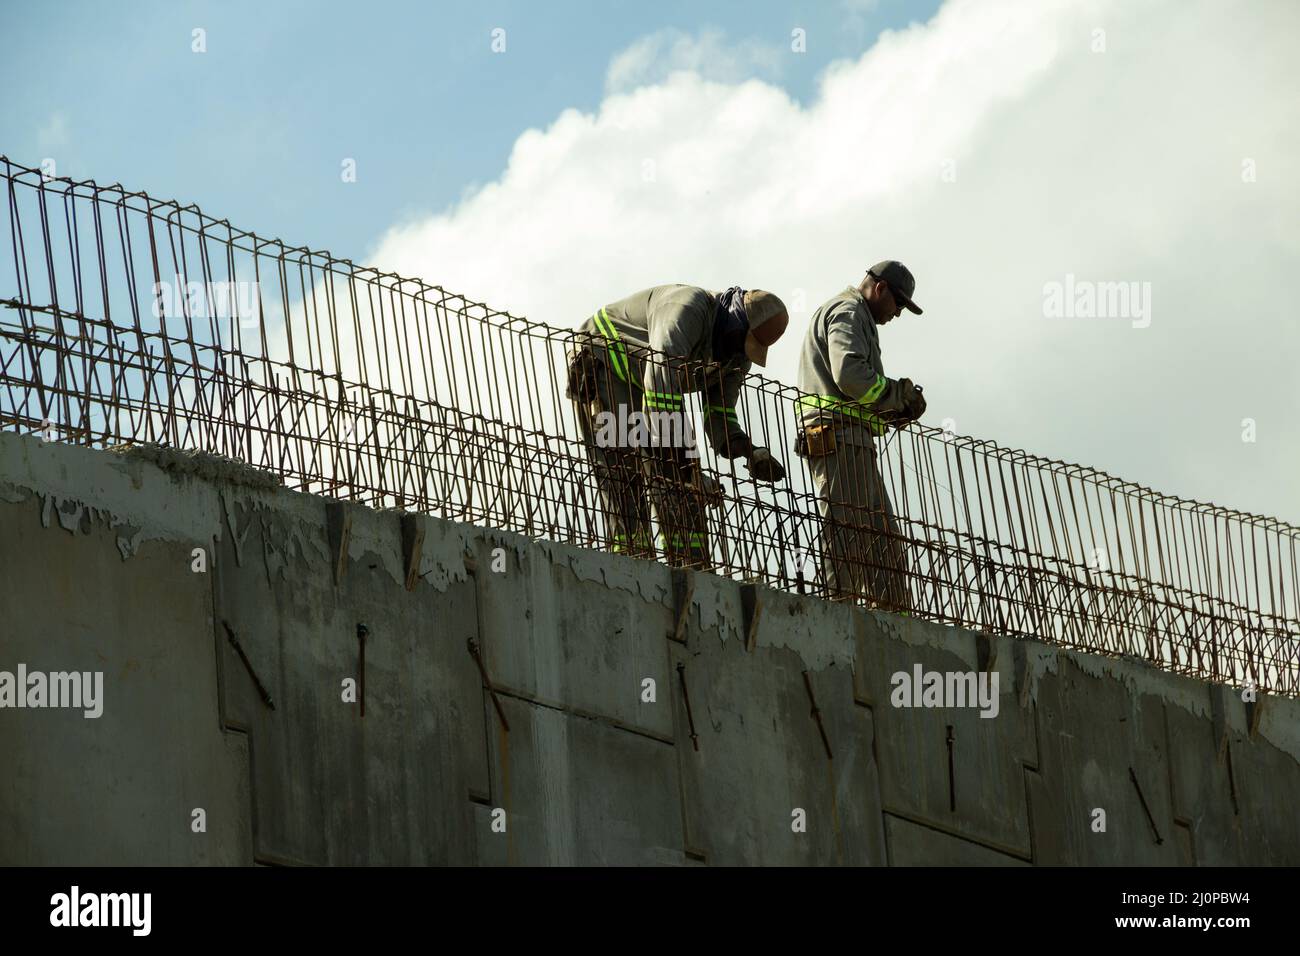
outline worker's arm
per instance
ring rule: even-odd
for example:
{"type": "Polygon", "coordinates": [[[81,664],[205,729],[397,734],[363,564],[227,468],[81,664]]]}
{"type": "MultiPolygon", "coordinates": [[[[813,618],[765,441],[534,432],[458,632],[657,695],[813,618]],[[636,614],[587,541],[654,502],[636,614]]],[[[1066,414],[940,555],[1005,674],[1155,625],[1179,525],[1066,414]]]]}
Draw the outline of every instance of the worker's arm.
{"type": "MultiPolygon", "coordinates": [[[[702,392],[705,437],[719,456],[728,459],[750,456],[754,445],[740,424],[736,409],[741,387],[748,370],[748,363],[710,372],[702,383],[697,379],[705,374],[697,357],[687,372],[688,356],[700,354],[701,340],[712,328],[710,311],[714,308],[713,299],[694,290],[683,288],[672,292],[653,305],[649,327],[651,347],[665,356],[647,363],[645,374],[646,411],[681,411],[684,407],[683,392],[693,383],[702,392]],[[696,376],[695,383],[686,382],[687,374],[696,376]]],[[[651,415],[652,431],[656,419],[651,415]]]]}
{"type": "Polygon", "coordinates": [[[687,434],[684,393],[688,390],[691,358],[708,327],[713,300],[700,290],[682,287],[664,295],[650,304],[647,326],[649,343],[654,353],[643,364],[644,408],[655,448],[677,447],[687,434]],[[672,430],[664,435],[665,424],[672,430]]]}
{"type": "Polygon", "coordinates": [[[777,482],[786,476],[784,465],[772,456],[769,449],[756,445],[740,424],[736,409],[742,385],[749,369],[749,362],[736,366],[730,366],[711,375],[705,384],[704,394],[705,429],[707,438],[719,457],[729,459],[744,458],[751,478],[761,482],[777,482]]]}
{"type": "Polygon", "coordinates": [[[708,375],[703,392],[704,431],[709,443],[721,458],[732,459],[739,457],[749,457],[753,449],[752,440],[740,424],[737,408],[741,387],[748,370],[748,362],[740,366],[730,366],[721,371],[708,375]]]}
{"type": "MultiPolygon", "coordinates": [[[[755,447],[739,423],[736,406],[748,365],[732,367],[722,374],[715,370],[708,381],[690,383],[687,377],[705,375],[698,358],[701,341],[712,327],[713,298],[696,290],[683,288],[670,294],[652,307],[648,324],[650,344],[660,355],[647,362],[644,381],[646,412],[676,411],[678,415],[668,420],[683,438],[687,436],[683,394],[692,384],[703,392],[706,436],[717,453],[724,458],[744,457],[751,476],[758,481],[778,481],[785,476],[784,466],[765,449],[755,447]]],[[[656,448],[663,449],[665,444],[660,416],[649,414],[650,428],[656,448]]],[[[693,454],[685,457],[693,459],[698,457],[698,450],[693,454]]]]}
{"type": "Polygon", "coordinates": [[[912,390],[909,381],[889,379],[877,370],[881,365],[874,329],[867,329],[852,307],[844,307],[827,316],[828,361],[835,383],[843,394],[865,406],[884,421],[893,421],[906,416],[912,390]]]}

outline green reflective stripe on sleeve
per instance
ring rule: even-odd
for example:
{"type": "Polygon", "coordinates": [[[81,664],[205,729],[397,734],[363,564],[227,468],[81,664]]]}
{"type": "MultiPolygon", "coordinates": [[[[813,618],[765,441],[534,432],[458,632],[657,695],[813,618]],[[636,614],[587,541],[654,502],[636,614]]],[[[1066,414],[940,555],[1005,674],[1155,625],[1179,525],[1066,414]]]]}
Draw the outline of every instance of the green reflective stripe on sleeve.
{"type": "Polygon", "coordinates": [[[855,418],[869,426],[874,434],[878,436],[885,434],[887,427],[884,421],[877,416],[863,409],[859,403],[847,401],[829,396],[803,395],[798,400],[797,405],[806,408],[816,408],[829,410],[835,413],[842,413],[855,418]]]}
{"type": "Polygon", "coordinates": [[[597,328],[610,344],[610,353],[614,371],[623,382],[629,381],[628,372],[628,360],[626,350],[616,329],[607,314],[606,310],[602,307],[593,317],[597,328]]]}
{"type": "Polygon", "coordinates": [[[729,421],[738,422],[738,416],[735,407],[719,405],[705,405],[705,412],[723,414],[729,421]]]}
{"type": "Polygon", "coordinates": [[[869,405],[873,403],[881,396],[888,386],[888,379],[879,373],[877,380],[869,390],[861,396],[858,401],[864,404],[869,405]]]}

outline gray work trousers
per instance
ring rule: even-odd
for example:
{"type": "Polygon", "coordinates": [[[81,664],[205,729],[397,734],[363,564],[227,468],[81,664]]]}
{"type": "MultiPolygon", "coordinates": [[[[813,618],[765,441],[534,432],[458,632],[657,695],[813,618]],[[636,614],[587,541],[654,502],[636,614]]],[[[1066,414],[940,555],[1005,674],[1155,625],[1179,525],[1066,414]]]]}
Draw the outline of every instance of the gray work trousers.
{"type": "Polygon", "coordinates": [[[877,461],[873,438],[865,427],[851,425],[835,428],[836,449],[829,454],[807,459],[818,493],[822,524],[823,579],[832,600],[851,601],[864,596],[870,605],[909,614],[914,607],[909,587],[906,550],[877,461]]]}
{"type": "Polygon", "coordinates": [[[589,353],[586,362],[571,360],[570,391],[614,551],[640,557],[655,558],[657,543],[669,565],[707,570],[712,567],[704,499],[694,488],[694,468],[672,449],[642,449],[601,440],[600,413],[609,412],[617,419],[644,409],[632,386],[611,373],[598,354],[589,353]],[[651,539],[650,510],[652,504],[661,531],[657,541],[651,539]],[[619,416],[619,405],[627,410],[619,416]]]}

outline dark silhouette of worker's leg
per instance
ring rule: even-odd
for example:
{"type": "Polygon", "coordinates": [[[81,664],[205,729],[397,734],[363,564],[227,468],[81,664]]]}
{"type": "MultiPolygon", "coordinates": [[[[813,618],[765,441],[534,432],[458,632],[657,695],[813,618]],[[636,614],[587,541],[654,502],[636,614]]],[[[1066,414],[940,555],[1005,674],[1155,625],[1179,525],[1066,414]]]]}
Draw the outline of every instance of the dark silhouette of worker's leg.
{"type": "Polygon", "coordinates": [[[626,383],[610,375],[607,367],[597,362],[593,368],[584,368],[585,379],[572,395],[582,436],[592,468],[612,550],[632,556],[654,558],[655,552],[650,532],[650,515],[642,456],[637,448],[628,446],[616,422],[626,420],[635,407],[630,389],[626,383]],[[625,408],[620,416],[620,404],[625,408]]]}
{"type": "Polygon", "coordinates": [[[713,565],[707,527],[706,501],[696,461],[687,457],[678,449],[655,449],[655,453],[647,459],[652,501],[660,529],[658,543],[666,560],[671,566],[704,570],[711,570],[713,565]]]}
{"type": "Polygon", "coordinates": [[[819,504],[822,515],[823,575],[829,598],[833,600],[854,600],[864,598],[872,605],[900,612],[912,611],[904,552],[897,522],[876,461],[876,452],[869,436],[859,428],[838,429],[835,451],[808,461],[819,492],[819,504]]]}

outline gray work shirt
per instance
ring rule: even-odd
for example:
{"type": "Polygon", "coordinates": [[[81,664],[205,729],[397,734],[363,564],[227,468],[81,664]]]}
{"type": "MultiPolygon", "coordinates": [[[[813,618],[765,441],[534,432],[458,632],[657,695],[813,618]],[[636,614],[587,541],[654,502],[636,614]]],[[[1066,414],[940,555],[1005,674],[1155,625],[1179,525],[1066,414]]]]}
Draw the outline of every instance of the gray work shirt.
{"type": "Polygon", "coordinates": [[[628,386],[647,412],[683,411],[685,393],[701,391],[705,433],[711,446],[724,458],[747,454],[753,445],[739,420],[736,408],[742,384],[752,365],[743,355],[725,365],[715,365],[706,373],[700,363],[711,362],[717,298],[705,289],[684,285],[664,285],[646,289],[603,307],[579,326],[591,346],[602,351],[612,373],[628,386]]]}
{"type": "Polygon", "coordinates": [[[887,426],[877,414],[891,412],[897,404],[897,383],[884,375],[876,323],[865,298],[856,288],[849,287],[820,306],[812,316],[804,339],[798,372],[799,404],[800,417],[804,424],[827,420],[874,435],[883,435],[887,426]]]}

